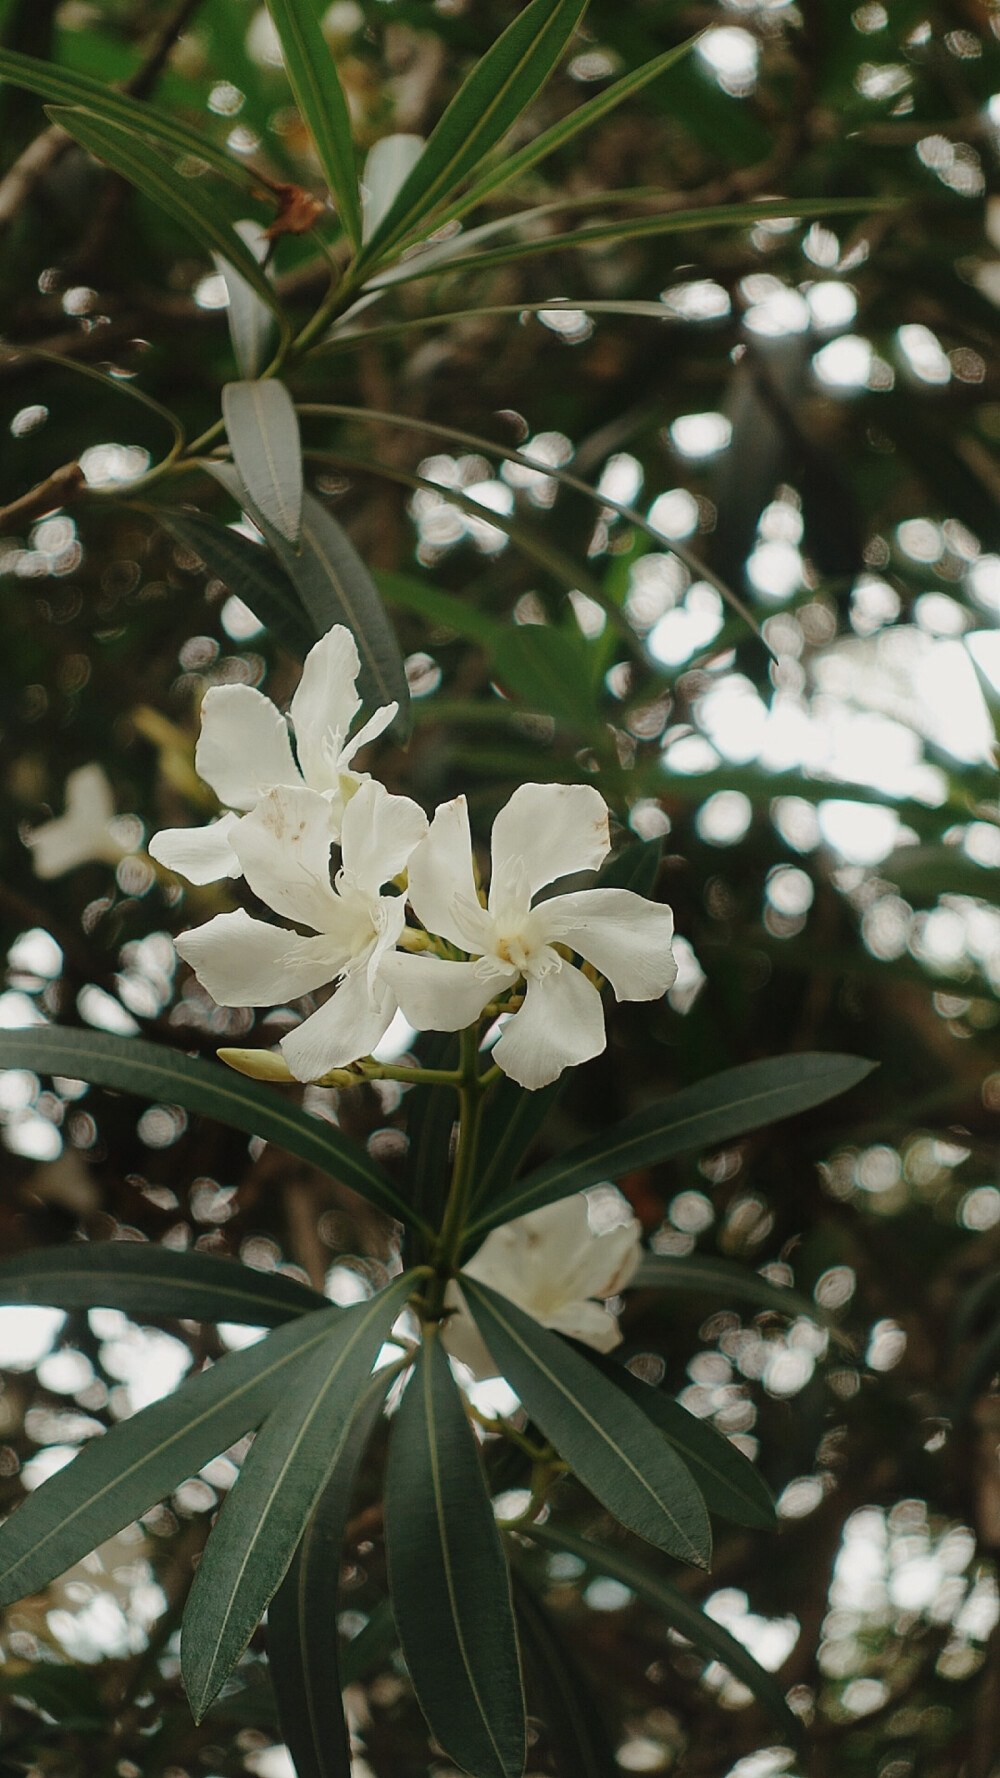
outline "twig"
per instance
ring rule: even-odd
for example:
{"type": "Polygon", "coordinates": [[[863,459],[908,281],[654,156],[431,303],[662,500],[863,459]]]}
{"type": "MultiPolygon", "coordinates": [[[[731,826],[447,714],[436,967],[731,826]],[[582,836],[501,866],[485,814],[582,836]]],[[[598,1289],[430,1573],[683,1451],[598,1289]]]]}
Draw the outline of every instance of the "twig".
{"type": "Polygon", "coordinates": [[[86,479],[79,463],[75,461],[58,468],[42,482],[8,505],[0,509],[0,535],[18,532],[25,524],[66,504],[77,496],[86,487],[86,479]]]}

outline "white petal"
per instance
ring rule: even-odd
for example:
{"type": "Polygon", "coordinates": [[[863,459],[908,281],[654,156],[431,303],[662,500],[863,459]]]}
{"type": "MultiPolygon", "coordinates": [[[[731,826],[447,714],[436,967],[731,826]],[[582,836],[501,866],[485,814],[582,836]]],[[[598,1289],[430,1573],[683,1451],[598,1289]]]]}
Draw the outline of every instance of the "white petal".
{"type": "Polygon", "coordinates": [[[543,887],[570,873],[597,869],[609,851],[608,809],[598,790],[586,785],[526,784],[519,787],[495,819],[492,835],[492,874],[489,900],[490,912],[498,918],[524,913],[532,897],[543,887]]]}
{"type": "Polygon", "coordinates": [[[610,981],[618,1000],[657,1000],[676,980],[677,968],[670,947],[673,931],[672,910],[625,889],[595,889],[551,898],[535,909],[535,918],[549,942],[561,940],[587,959],[610,981]]]}
{"type": "Polygon", "coordinates": [[[483,969],[475,963],[442,960],[431,956],[396,952],[382,960],[381,971],[384,979],[390,983],[405,1017],[418,1030],[450,1031],[463,1029],[476,1021],[483,1009],[496,994],[516,980],[516,971],[509,969],[483,969]]]}
{"type": "Polygon", "coordinates": [[[200,982],[221,1006],[276,1006],[320,987],[334,978],[338,965],[325,938],[304,938],[284,928],[255,920],[243,910],[214,917],[204,925],[181,935],[174,943],[178,954],[193,968],[200,982]]]}
{"type": "Polygon", "coordinates": [[[126,851],[109,833],[109,824],[114,816],[114,803],[110,785],[100,765],[93,763],[69,774],[65,787],[66,813],[34,829],[27,837],[27,843],[32,850],[34,872],[41,879],[52,879],[85,862],[98,861],[117,863],[126,851]]]}
{"type": "Polygon", "coordinates": [[[341,842],[344,876],[357,887],[373,895],[403,871],[412,852],[427,832],[427,820],[422,810],[409,798],[390,795],[378,781],[366,778],[349,801],[342,817],[341,842]]]}
{"type": "Polygon", "coordinates": [[[395,998],[387,985],[377,982],[374,996],[363,968],[350,973],[326,1003],[281,1041],[282,1054],[293,1074],[302,1081],[316,1080],[333,1068],[345,1066],[370,1053],[385,1033],[397,1009],[395,998]]]}
{"type": "Polygon", "coordinates": [[[427,930],[476,955],[493,949],[493,927],[477,896],[473,870],[472,847],[466,799],[463,795],[437,808],[425,840],[416,850],[408,863],[409,901],[427,930]]]}
{"type": "Polygon", "coordinates": [[[247,810],[272,786],[301,784],[301,775],[293,760],[286,721],[270,700],[249,686],[215,686],[206,693],[201,710],[201,730],[195,753],[196,770],[227,808],[247,810]]]}
{"type": "Polygon", "coordinates": [[[478,1381],[499,1375],[500,1367],[491,1357],[476,1323],[466,1304],[463,1293],[454,1279],[447,1284],[444,1307],[454,1311],[442,1325],[442,1342],[449,1355],[468,1366],[478,1381]]]}
{"type": "Polygon", "coordinates": [[[261,799],[250,813],[234,824],[230,841],[253,893],[277,912],[297,922],[341,938],[345,948],[344,962],[353,954],[352,936],[330,881],[330,851],[333,842],[329,804],[321,794],[300,786],[274,789],[261,799]]]}
{"type": "Polygon", "coordinates": [[[616,1318],[601,1304],[586,1300],[570,1304],[546,1318],[543,1324],[601,1352],[609,1352],[621,1343],[622,1335],[616,1318]]]}
{"type": "Polygon", "coordinates": [[[494,1059],[508,1076],[530,1091],[538,1089],[554,1081],[567,1066],[583,1063],[604,1051],[606,1041],[603,1008],[598,990],[572,965],[564,964],[541,977],[528,978],[524,1006],[508,1020],[493,1051],[494,1059]]]}
{"type": "Polygon", "coordinates": [[[301,770],[307,784],[318,791],[336,788],[340,757],[351,723],[362,704],[354,686],[361,667],[357,647],[349,630],[344,625],[336,625],[312,647],[305,660],[300,681],[291,703],[291,714],[295,729],[296,747],[301,770]]]}
{"type": "Polygon", "coordinates": [[[398,713],[398,703],[393,702],[377,709],[350,740],[341,753],[341,769],[355,758],[356,753],[382,734],[393,721],[398,713]]]}
{"type": "Polygon", "coordinates": [[[240,817],[234,814],[227,814],[219,820],[201,827],[162,830],[151,838],[148,847],[149,855],[160,864],[194,884],[203,885],[228,877],[241,875],[241,866],[230,842],[230,833],[240,817]]]}

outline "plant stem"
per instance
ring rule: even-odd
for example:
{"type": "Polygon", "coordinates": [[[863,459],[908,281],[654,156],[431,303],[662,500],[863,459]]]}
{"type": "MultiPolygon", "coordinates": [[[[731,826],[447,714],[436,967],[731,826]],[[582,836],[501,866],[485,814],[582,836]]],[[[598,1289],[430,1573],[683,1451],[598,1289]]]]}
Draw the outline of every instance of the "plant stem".
{"type": "Polygon", "coordinates": [[[427,1315],[429,1319],[439,1319],[442,1312],[447,1284],[454,1273],[463,1242],[475,1174],[482,1102],[490,1083],[478,1071],[478,1023],[462,1032],[459,1077],[459,1136],[449,1194],[432,1259],[436,1274],[427,1293],[427,1315]]]}

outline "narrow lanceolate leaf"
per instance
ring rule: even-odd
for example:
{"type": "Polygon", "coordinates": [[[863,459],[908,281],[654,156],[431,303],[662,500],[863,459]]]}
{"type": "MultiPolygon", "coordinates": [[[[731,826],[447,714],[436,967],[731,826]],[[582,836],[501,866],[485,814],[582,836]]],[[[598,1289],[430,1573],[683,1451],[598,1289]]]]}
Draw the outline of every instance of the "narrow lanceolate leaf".
{"type": "MultiPolygon", "coordinates": [[[[412,1289],[412,1279],[403,1274],[373,1299],[341,1312],[325,1340],[296,1371],[294,1388],[273,1408],[257,1436],[205,1549],[184,1614],[181,1644],[182,1675],[193,1712],[199,1721],[235,1666],[289,1566],[298,1543],[322,1493],[350,1444],[351,1427],[369,1386],[375,1361],[396,1317],[412,1289]]],[[[383,1377],[376,1386],[383,1391],[389,1379],[383,1377]]]]}
{"type": "Polygon", "coordinates": [[[835,1053],[802,1053],[755,1062],[715,1074],[604,1131],[521,1180],[469,1229],[469,1239],[481,1238],[489,1228],[574,1192],[681,1155],[709,1148],[825,1102],[854,1086],[876,1067],[871,1061],[835,1053]]]}
{"type": "Polygon", "coordinates": [[[344,1311],[329,1307],[284,1325],[259,1343],[204,1370],[170,1396],[147,1407],[85,1446],[78,1457],[35,1490],[0,1528],[0,1604],[7,1604],[41,1588],[159,1501],[185,1479],[256,1426],[288,1392],[296,1393],[299,1368],[329,1337],[344,1311]]]}
{"type": "Polygon", "coordinates": [[[774,1498],[759,1473],[743,1454],[709,1422],[698,1419],[662,1390],[649,1385],[615,1360],[595,1355],[591,1361],[635,1403],[678,1453],[696,1483],[710,1511],[737,1523],[760,1529],[775,1529],[774,1498]]]}
{"type": "Polygon", "coordinates": [[[432,216],[507,131],[549,78],[580,20],[587,0],[531,0],[478,62],[431,134],[424,152],[364,251],[365,264],[382,262],[398,242],[432,216]]]}
{"type": "Polygon", "coordinates": [[[251,501],[273,528],[289,543],[297,547],[302,530],[303,474],[298,420],[292,399],[284,385],[276,379],[229,383],[222,390],[222,410],[234,463],[251,501]]]}
{"type": "Polygon", "coordinates": [[[324,1297],[292,1277],[257,1271],[236,1261],[196,1250],[177,1252],[152,1243],[107,1241],[93,1244],[76,1244],[22,1254],[0,1263],[0,1304],[36,1304],[71,1310],[99,1306],[118,1309],[137,1318],[168,1317],[272,1327],[326,1306],[324,1297]]]}
{"type": "Polygon", "coordinates": [[[756,1271],[732,1261],[698,1253],[685,1258],[645,1253],[633,1281],[631,1288],[663,1289],[710,1297],[723,1303],[743,1302],[760,1309],[771,1310],[792,1318],[804,1315],[825,1326],[843,1340],[827,1312],[815,1302],[789,1286],[776,1283],[756,1271]]]}
{"type": "Polygon", "coordinates": [[[525,1091],[505,1076],[494,1087],[483,1109],[478,1165],[472,1200],[473,1204],[488,1203],[508,1188],[520,1163],[532,1145],[561,1090],[560,1080],[536,1091],[525,1091]]]}
{"type": "Polygon", "coordinates": [[[307,1114],[273,1090],[212,1062],[192,1058],[165,1046],[86,1030],[33,1027],[0,1032],[0,1068],[28,1069],[87,1081],[91,1084],[179,1105],[263,1139],[334,1176],[380,1208],[403,1221],[412,1220],[410,1212],[384,1172],[360,1145],[347,1140],[334,1127],[307,1114]]]}
{"type": "MultiPolygon", "coordinates": [[[[257,378],[266,366],[273,329],[273,314],[230,262],[217,253],[213,257],[217,271],[224,277],[228,298],[226,317],[235,358],[241,377],[249,379],[257,378]]],[[[234,230],[259,264],[263,265],[271,244],[263,227],[252,219],[234,223],[234,230]]]]}
{"type": "Polygon", "coordinates": [[[463,1273],[462,1288],[489,1351],[527,1411],[583,1483],[623,1524],[665,1551],[697,1566],[707,1567],[711,1548],[711,1533],[704,1503],[688,1469],[664,1438],[624,1393],[576,1350],[503,1297],[463,1273]]]}
{"type": "Polygon", "coordinates": [[[396,733],[406,733],[409,727],[409,692],[399,643],[371,574],[340,523],[308,492],[304,497],[299,550],[293,549],[252,500],[234,468],[228,464],[206,463],[212,474],[246,509],[261,529],[278,562],[290,580],[318,637],[324,635],[336,623],[345,623],[354,636],[361,660],[359,690],[366,703],[376,708],[394,701],[399,705],[396,733]]]}
{"type": "Polygon", "coordinates": [[[385,1493],[387,1555],[393,1609],[403,1651],[420,1705],[435,1738],[451,1760],[476,1778],[521,1778],[525,1753],[525,1720],[509,1576],[471,1427],[439,1339],[434,1333],[426,1339],[392,1427],[385,1493]]]}
{"type": "Polygon", "coordinates": [[[316,0],[268,0],[268,8],[280,41],[287,75],[300,113],[313,138],[319,162],[337,209],[345,233],[355,251],[361,241],[361,208],[348,107],[335,64],[321,30],[316,0]]]}
{"type": "Polygon", "coordinates": [[[200,558],[210,573],[222,580],[231,592],[239,596],[278,641],[301,662],[317,637],[288,578],[268,550],[238,532],[191,508],[165,510],[157,508],[154,513],[161,525],[184,546],[200,558]]]}
{"type": "Polygon", "coordinates": [[[88,111],[59,107],[46,107],[49,117],[68,131],[88,151],[124,177],[198,241],[207,254],[219,253],[228,260],[280,321],[285,322],[279,298],[254,257],[237,234],[224,210],[202,189],[199,179],[180,175],[169,160],[129,130],[100,120],[88,111]]]}
{"type": "Polygon", "coordinates": [[[723,1663],[749,1690],[795,1745],[801,1738],[801,1723],[787,1705],[780,1682],[751,1656],[745,1647],[682,1592],[649,1570],[649,1565],[555,1525],[532,1525],[523,1529],[535,1542],[574,1554],[599,1573],[615,1578],[633,1590],[645,1603],[662,1614],[670,1626],[692,1643],[700,1652],[723,1663]]]}
{"type": "Polygon", "coordinates": [[[692,39],[670,49],[619,79],[513,153],[504,156],[501,162],[477,179],[472,187],[436,218],[436,227],[441,227],[478,206],[497,191],[509,185],[547,157],[563,147],[580,133],[599,121],[612,110],[666,72],[688,54],[696,39],[692,39]]]}
{"type": "MultiPolygon", "coordinates": [[[[346,1445],[302,1536],[289,1569],[268,1608],[267,1653],[283,1737],[291,1752],[298,1778],[351,1778],[351,1758],[341,1693],[344,1682],[338,1650],[337,1601],[344,1537],[358,1465],[383,1405],[389,1373],[382,1373],[383,1383],[376,1377],[353,1421],[346,1445]]],[[[387,1611],[386,1639],[388,1646],[395,1644],[395,1627],[387,1611]]],[[[376,1641],[377,1627],[368,1642],[376,1641]]]]}
{"type": "Polygon", "coordinates": [[[246,191],[259,196],[260,182],[252,168],[198,132],[175,119],[171,114],[147,102],[134,99],[109,87],[106,82],[81,72],[6,48],[0,48],[0,80],[30,90],[57,104],[82,107],[106,123],[155,140],[174,152],[203,162],[246,191]]]}
{"type": "Polygon", "coordinates": [[[558,1778],[620,1778],[621,1769],[616,1760],[606,1727],[595,1700],[593,1686],[579,1668],[574,1657],[533,1588],[515,1571],[513,1578],[515,1613],[524,1664],[529,1707],[542,1718],[558,1778]]]}
{"type": "MultiPolygon", "coordinates": [[[[417,1084],[407,1095],[407,1149],[404,1187],[408,1201],[435,1227],[439,1226],[451,1183],[453,1142],[459,1103],[455,1092],[439,1085],[417,1084]]],[[[429,1069],[457,1069],[460,1055],[458,1035],[454,1033],[438,1034],[432,1033],[421,1039],[418,1064],[429,1069]]]]}

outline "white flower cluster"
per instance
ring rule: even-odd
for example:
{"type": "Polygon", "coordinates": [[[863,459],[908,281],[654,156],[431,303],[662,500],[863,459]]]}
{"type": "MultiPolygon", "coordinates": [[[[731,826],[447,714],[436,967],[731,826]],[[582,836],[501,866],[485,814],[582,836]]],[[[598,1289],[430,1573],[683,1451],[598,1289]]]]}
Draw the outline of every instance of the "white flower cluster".
{"type": "Polygon", "coordinates": [[[241,911],[220,915],[177,939],[177,949],[216,1001],[226,1006],[272,1006],[336,983],[336,991],[281,1043],[284,1059],[295,1078],[310,1081],[370,1054],[399,1008],[416,1028],[450,1032],[472,1026],[492,1004],[502,1011],[516,989],[524,998],[505,1018],[494,1059],[521,1086],[536,1090],[605,1049],[604,1013],[595,973],[607,978],[619,1000],[654,1000],[675,981],[670,910],[623,889],[601,888],[537,897],[565,876],[598,869],[609,851],[608,807],[593,787],[525,784],[516,791],[493,823],[491,884],[485,906],[477,889],[465,797],[439,807],[430,825],[418,805],[350,767],[359,748],[389,726],[396,707],[382,708],[349,740],[360,703],[355,687],[360,662],[351,633],[337,625],[310,651],[291,708],[295,756],[286,720],[266,697],[244,686],[213,689],[206,695],[195,766],[229,812],[209,827],[162,832],[149,843],[152,856],[197,884],[242,874],[256,898],[293,926],[272,925],[241,911]],[[339,869],[330,877],[333,846],[339,846],[339,869]],[[407,925],[408,909],[425,931],[407,925]]]}

